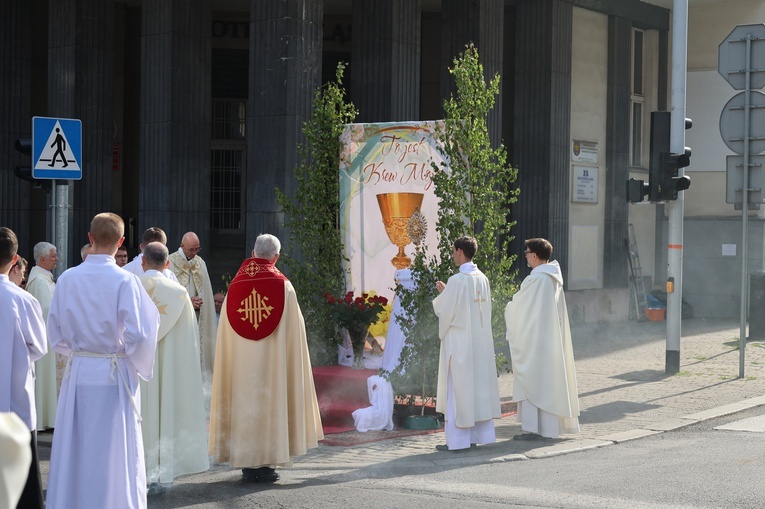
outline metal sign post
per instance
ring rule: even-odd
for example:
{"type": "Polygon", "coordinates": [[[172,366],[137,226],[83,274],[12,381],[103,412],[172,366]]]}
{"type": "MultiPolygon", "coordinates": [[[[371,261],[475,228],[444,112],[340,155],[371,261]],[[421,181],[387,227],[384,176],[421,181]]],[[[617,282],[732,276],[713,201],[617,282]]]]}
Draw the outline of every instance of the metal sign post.
{"type": "MultiPolygon", "coordinates": [[[[751,131],[752,111],[765,103],[756,93],[752,94],[752,89],[761,89],[765,84],[765,30],[765,24],[738,25],[718,47],[718,72],[737,90],[744,90],[743,94],[739,94],[729,101],[721,116],[720,124],[721,134],[727,146],[737,153],[743,156],[741,184],[742,236],[741,302],[740,315],[739,378],[743,378],[745,373],[745,355],[748,300],[748,215],[750,207],[750,192],[762,191],[750,187],[750,156],[754,155],[752,151],[761,152],[764,148],[751,131]],[[732,134],[734,129],[739,129],[743,120],[743,131],[740,136],[732,134]],[[730,125],[734,117],[738,120],[734,128],[730,125]]],[[[731,179],[729,163],[729,179],[731,179]]]]}

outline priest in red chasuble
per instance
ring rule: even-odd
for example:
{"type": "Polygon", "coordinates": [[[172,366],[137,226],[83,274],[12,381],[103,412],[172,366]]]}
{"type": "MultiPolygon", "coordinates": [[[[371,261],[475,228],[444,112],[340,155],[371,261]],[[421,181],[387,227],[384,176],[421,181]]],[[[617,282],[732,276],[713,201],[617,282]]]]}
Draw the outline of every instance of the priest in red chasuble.
{"type": "Polygon", "coordinates": [[[275,266],[281,247],[278,238],[264,233],[256,239],[252,257],[244,261],[231,283],[221,311],[216,347],[210,429],[209,453],[216,462],[228,462],[232,467],[242,468],[244,482],[275,482],[279,477],[274,466],[291,466],[293,457],[304,454],[311,448],[316,448],[323,435],[307,342],[304,322],[294,289],[290,282],[275,266]]]}

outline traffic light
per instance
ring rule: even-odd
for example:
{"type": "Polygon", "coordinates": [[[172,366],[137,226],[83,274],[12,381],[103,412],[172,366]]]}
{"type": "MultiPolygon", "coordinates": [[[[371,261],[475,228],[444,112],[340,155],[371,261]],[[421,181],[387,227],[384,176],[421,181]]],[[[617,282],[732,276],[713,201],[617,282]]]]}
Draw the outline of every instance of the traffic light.
{"type": "MultiPolygon", "coordinates": [[[[654,202],[669,200],[677,200],[677,192],[690,188],[690,177],[686,176],[678,177],[678,170],[688,166],[690,162],[691,150],[686,147],[683,154],[672,154],[670,148],[670,140],[671,116],[670,112],[657,112],[651,112],[651,132],[649,174],[649,201],[654,202]]],[[[692,119],[685,118],[685,130],[692,128],[692,119]]]]}
{"type": "MultiPolygon", "coordinates": [[[[42,189],[46,191],[51,191],[52,181],[47,179],[43,180],[34,179],[31,166],[31,159],[30,161],[30,166],[19,165],[15,167],[15,176],[21,179],[32,183],[34,189],[42,189]]],[[[15,150],[27,156],[31,157],[32,145],[32,140],[28,138],[21,138],[16,140],[15,145],[15,150]]]]}
{"type": "Polygon", "coordinates": [[[627,201],[633,203],[638,203],[643,201],[645,196],[649,194],[650,188],[649,184],[644,182],[643,180],[638,180],[631,177],[627,182],[627,201]]]}
{"type": "Polygon", "coordinates": [[[678,169],[686,167],[690,164],[691,149],[686,147],[684,154],[675,154],[669,153],[663,154],[662,169],[662,173],[663,183],[660,190],[662,200],[676,200],[678,191],[682,191],[688,189],[691,182],[690,177],[686,175],[678,176],[678,169]]]}

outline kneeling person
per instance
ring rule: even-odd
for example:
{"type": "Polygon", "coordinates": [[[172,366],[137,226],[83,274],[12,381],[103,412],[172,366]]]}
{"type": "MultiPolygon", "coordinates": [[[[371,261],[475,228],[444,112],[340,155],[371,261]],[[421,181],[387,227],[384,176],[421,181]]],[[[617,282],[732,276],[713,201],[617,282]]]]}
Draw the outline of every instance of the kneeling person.
{"type": "Polygon", "coordinates": [[[143,418],[142,427],[149,494],[163,491],[161,485],[171,484],[174,478],[186,474],[202,472],[208,469],[206,416],[204,406],[201,369],[200,365],[199,336],[194,310],[185,288],[162,274],[168,265],[168,250],[161,242],[151,242],[143,249],[142,266],[145,272],[140,278],[144,287],[158,309],[160,317],[154,376],[151,381],[141,383],[141,413],[143,418]]]}

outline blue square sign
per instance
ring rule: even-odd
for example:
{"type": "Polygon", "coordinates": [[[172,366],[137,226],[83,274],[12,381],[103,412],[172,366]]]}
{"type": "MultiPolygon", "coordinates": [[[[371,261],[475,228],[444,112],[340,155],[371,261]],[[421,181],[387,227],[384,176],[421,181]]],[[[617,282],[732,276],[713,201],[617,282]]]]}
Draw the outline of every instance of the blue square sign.
{"type": "Polygon", "coordinates": [[[41,117],[32,117],[32,176],[36,179],[80,180],[82,176],[82,124],[80,119],[72,119],[41,117]]]}

